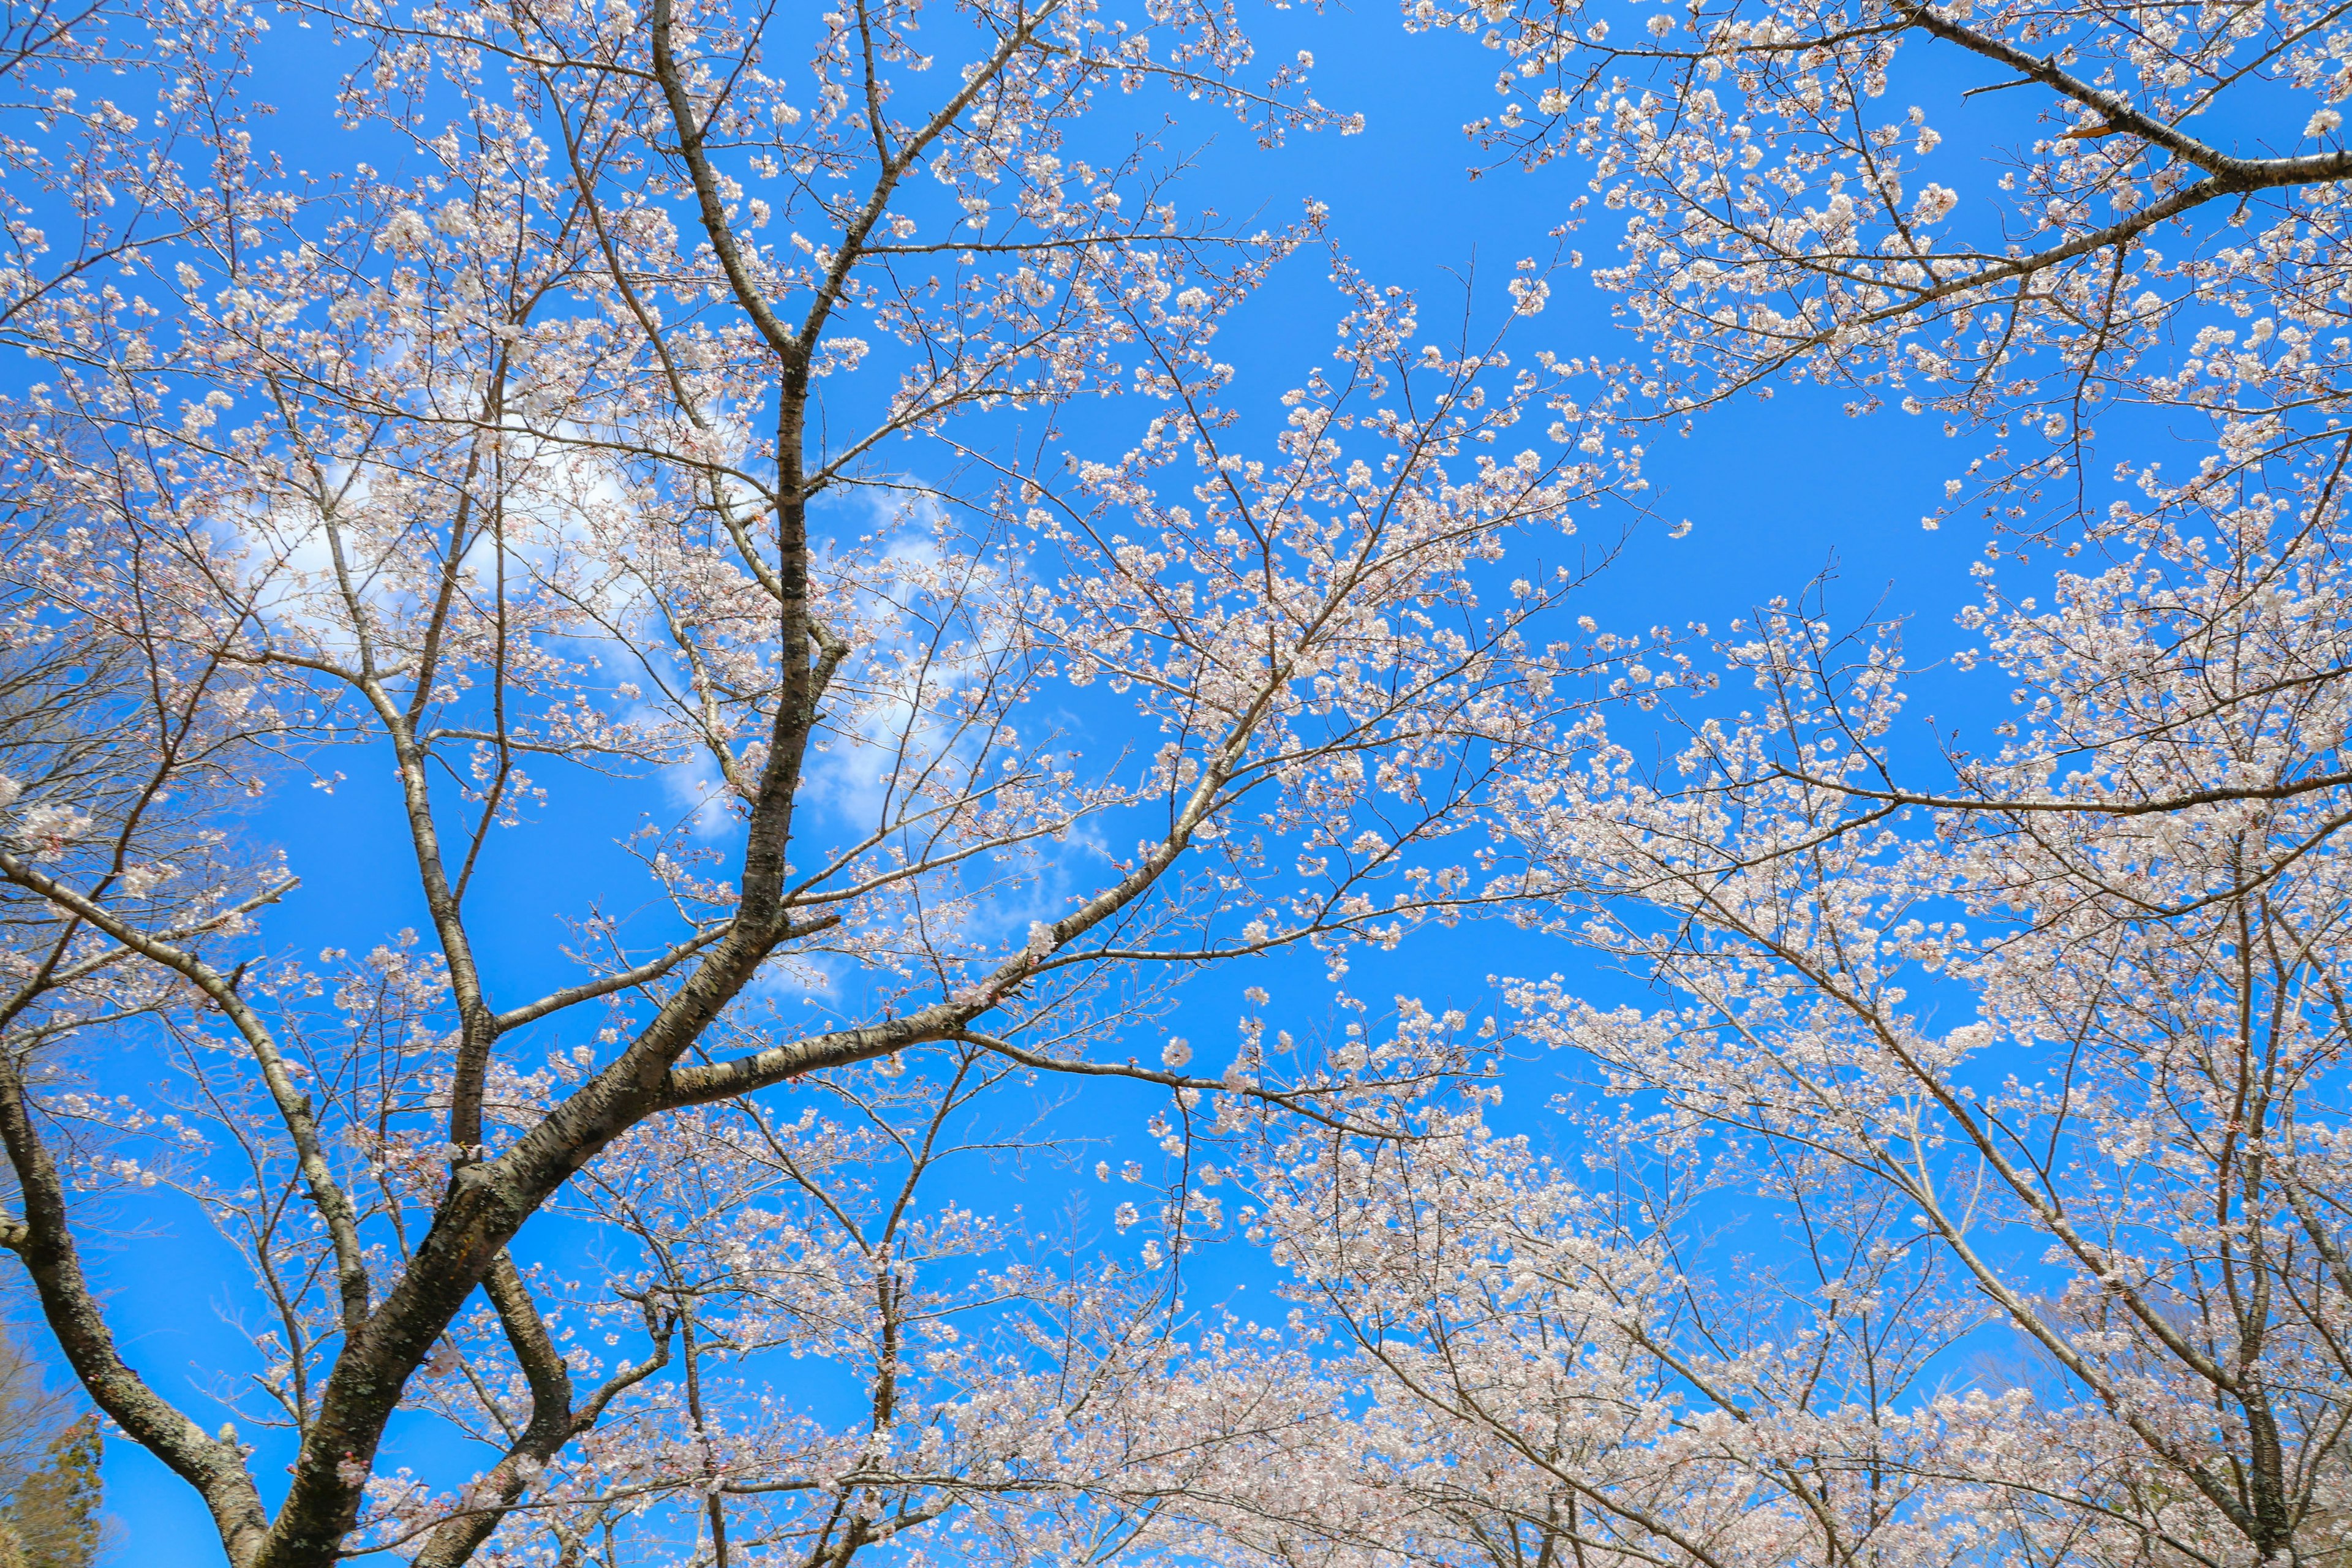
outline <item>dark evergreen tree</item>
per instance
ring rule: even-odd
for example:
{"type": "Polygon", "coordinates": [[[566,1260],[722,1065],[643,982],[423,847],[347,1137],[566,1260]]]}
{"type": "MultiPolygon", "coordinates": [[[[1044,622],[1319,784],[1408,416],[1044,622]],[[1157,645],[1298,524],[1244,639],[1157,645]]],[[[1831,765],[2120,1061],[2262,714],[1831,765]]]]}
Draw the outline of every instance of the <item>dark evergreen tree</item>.
{"type": "MultiPolygon", "coordinates": [[[[24,1479],[5,1511],[18,1561],[26,1568],[93,1568],[101,1539],[103,1484],[100,1469],[103,1444],[98,1415],[91,1412],[67,1426],[50,1441],[43,1463],[24,1479]]],[[[0,1546],[0,1565],[7,1563],[7,1548],[0,1546]]]]}

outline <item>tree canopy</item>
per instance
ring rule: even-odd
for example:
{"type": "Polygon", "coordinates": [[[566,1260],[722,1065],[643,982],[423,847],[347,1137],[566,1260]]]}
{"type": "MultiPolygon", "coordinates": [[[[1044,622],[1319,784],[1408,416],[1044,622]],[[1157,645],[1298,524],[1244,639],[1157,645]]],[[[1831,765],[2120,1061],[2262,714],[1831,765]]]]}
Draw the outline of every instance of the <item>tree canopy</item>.
{"type": "Polygon", "coordinates": [[[2309,2],[1412,0],[1397,17],[1190,0],[397,3],[36,0],[0,14],[0,1239],[37,1326],[29,1349],[97,1413],[9,1394],[5,1542],[26,1567],[99,1560],[101,1462],[162,1466],[234,1568],[974,1563],[1549,1568],[2255,1568],[2335,1561],[2352,1517],[2352,1127],[2346,1122],[2352,635],[2345,506],[2352,21],[2309,2]],[[1853,535],[1969,531],[1969,581],[1854,611],[1802,562],[1727,605],[1673,563],[1694,473],[1766,474],[1739,444],[1793,402],[1853,535]],[[1376,117],[1409,116],[1530,224],[1420,237],[1455,272],[1390,277],[1318,165],[1376,117]],[[193,1365],[151,1331],[207,1312],[193,1365]],[[1350,61],[1403,92],[1343,102],[1350,61]]]}

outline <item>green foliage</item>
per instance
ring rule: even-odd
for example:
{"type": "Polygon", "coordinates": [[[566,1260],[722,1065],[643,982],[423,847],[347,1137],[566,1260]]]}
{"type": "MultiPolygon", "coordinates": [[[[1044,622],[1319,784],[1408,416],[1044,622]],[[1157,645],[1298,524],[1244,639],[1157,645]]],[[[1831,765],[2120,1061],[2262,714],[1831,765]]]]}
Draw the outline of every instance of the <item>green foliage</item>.
{"type": "Polygon", "coordinates": [[[26,1476],[4,1512],[9,1543],[0,1549],[1,1568],[93,1568],[101,1541],[103,1486],[100,1466],[104,1443],[95,1413],[83,1415],[51,1438],[42,1464],[26,1476]]]}
{"type": "Polygon", "coordinates": [[[61,1394],[44,1386],[39,1365],[19,1335],[0,1326],[0,1568],[94,1568],[103,1544],[102,1436],[95,1412],[69,1420],[70,1407],[61,1394]]]}

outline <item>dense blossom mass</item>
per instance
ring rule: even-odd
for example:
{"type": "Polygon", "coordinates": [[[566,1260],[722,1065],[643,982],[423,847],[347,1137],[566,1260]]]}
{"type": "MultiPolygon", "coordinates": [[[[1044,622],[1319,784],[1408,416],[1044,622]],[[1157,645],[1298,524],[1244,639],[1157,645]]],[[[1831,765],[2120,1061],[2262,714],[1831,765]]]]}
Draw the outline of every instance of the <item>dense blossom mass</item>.
{"type": "MultiPolygon", "coordinates": [[[[1411,0],[1401,21],[1183,0],[361,4],[38,0],[0,14],[0,1235],[46,1358],[200,1510],[234,1568],[1003,1563],[1535,1568],[2254,1568],[2332,1562],[2352,1543],[2352,1125],[2347,1122],[2352,542],[2345,522],[2352,21],[2313,3],[1411,0]],[[1954,439],[1937,525],[1983,532],[1953,653],[1915,672],[1896,618],[1853,625],[1801,585],[1710,628],[1605,626],[1621,543],[1651,529],[1656,455],[1785,392],[1837,419],[1821,448],[1915,417],[1954,439]],[[1292,174],[1375,111],[1428,115],[1549,229],[1550,256],[1405,288],[1349,254],[1351,223],[1292,174]],[[1276,33],[1398,64],[1497,61],[1499,102],[1339,105],[1276,33]],[[159,1296],[219,1308],[226,1349],[169,1365],[131,1327],[159,1296]],[[1310,354],[1253,325],[1307,300],[1328,318],[1310,354]],[[196,1282],[142,1264],[160,1235],[207,1237],[196,1282]],[[1193,979],[1243,1003],[1237,1029],[1177,1013],[1193,979]]],[[[1857,493],[1852,527],[1916,526],[1857,493]]]]}

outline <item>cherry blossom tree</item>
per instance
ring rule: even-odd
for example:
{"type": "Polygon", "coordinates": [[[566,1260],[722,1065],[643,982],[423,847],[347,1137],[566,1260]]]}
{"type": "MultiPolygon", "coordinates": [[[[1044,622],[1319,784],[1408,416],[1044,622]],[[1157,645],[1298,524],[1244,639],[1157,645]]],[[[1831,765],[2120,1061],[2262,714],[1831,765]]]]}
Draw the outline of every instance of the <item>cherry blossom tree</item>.
{"type": "Polygon", "coordinates": [[[1190,1313],[1171,1280],[1200,1206],[1127,1264],[943,1197],[950,1157],[1044,1158],[1055,1140],[1004,1110],[1046,1077],[1118,1076],[1174,1095],[1160,1135],[1181,1153],[1196,1107],[1341,1121],[1319,1079],[1260,1052],[1197,1074],[1181,1040],[1127,1054],[1185,973],[1291,946],[1328,963],[1491,903],[1453,838],[1473,797],[1566,696],[1563,661],[1529,628],[1600,557],[1502,573],[1506,542],[1641,481],[1581,362],[1510,359],[1501,330],[1542,304],[1533,263],[1448,341],[1325,246],[1313,205],[1290,227],[1237,230],[1177,201],[1182,165],[1131,106],[1200,103],[1271,145],[1352,128],[1216,5],[853,5],[821,16],[663,0],[647,8],[520,5],[299,6],[285,19],[147,10],[107,35],[160,113],[85,104],[80,31],[36,62],[68,85],[26,103],[10,156],[20,251],[6,329],[38,367],[2,418],[16,635],[85,637],[122,678],[79,710],[110,734],[105,795],[16,773],[1,870],[37,935],[14,950],[0,1131],[21,1195],[2,1228],[63,1359],[109,1418],[195,1491],[238,1568],[293,1568],[379,1547],[424,1562],[850,1561],[869,1547],[1107,1557],[1203,1530],[1185,1470],[1330,1408],[1283,1347],[1190,1313]],[[117,1335],[90,1231],[110,1202],[205,1215],[247,1266],[234,1309],[251,1352],[204,1395],[243,1414],[218,1428],[117,1335]],[[404,847],[363,953],[292,952],[274,913],[314,872],[268,849],[268,814],[385,772],[397,785],[375,826],[404,847]],[[1325,256],[1339,330],[1262,441],[1216,335],[1280,261],[1325,256]],[[580,855],[583,831],[620,843],[635,871],[535,947],[499,902],[580,855]],[[157,172],[184,121],[202,174],[154,174],[135,220],[62,177],[100,132],[157,172]],[[289,142],[254,97],[265,49],[336,81],[332,121],[289,142]],[[796,1405],[756,1369],[817,1362],[856,1397],[796,1405]],[[145,1079],[124,1094],[82,1047],[137,1024],[145,1079]],[[481,1456],[451,1474],[401,1466],[436,1435],[481,1456]],[[31,231],[68,208],[87,226],[70,252],[31,231]]]}
{"type": "Polygon", "coordinates": [[[1430,1108],[1412,1138],[1372,1146],[1297,1138],[1256,1173],[1257,1219],[1293,1267],[1303,1295],[1328,1309],[1346,1351],[1328,1374],[1352,1377],[1365,1408],[1347,1436],[1365,1458],[1366,1484],[1403,1560],[1508,1564],[1575,1562],[1983,1561],[2023,1543],[2005,1533],[1997,1489],[1956,1484],[1959,1465],[1989,1459],[2021,1429],[2015,1407],[1937,1400],[1931,1366],[1982,1321],[1981,1310],[1952,1291],[1933,1257],[1902,1247],[1894,1205],[1853,1181],[1809,1184],[1800,1245],[1718,1269],[1718,1235],[1754,1174],[1707,1155],[1706,1139],[1599,1119],[1574,1125],[1578,1156],[1552,1158],[1488,1128],[1479,1111],[1430,1108]]]}
{"type": "Polygon", "coordinates": [[[1589,172],[1612,255],[1592,269],[1649,353],[1639,416],[1706,436],[1716,405],[1799,380],[1847,390],[1852,416],[1893,405],[1992,441],[1954,466],[1948,500],[1976,489],[2000,530],[2046,537],[2073,566],[1990,542],[1952,674],[2003,679],[2015,718],[1974,725],[1969,685],[1925,747],[1899,723],[1915,687],[1892,626],[1846,637],[1819,604],[1775,601],[1699,660],[1598,634],[1630,711],[1560,729],[1506,792],[1524,921],[1602,961],[1513,990],[1522,1029],[1576,1064],[1558,1141],[1503,1138],[1476,1102],[1432,1102],[1421,1139],[1377,1148],[1301,1137],[1258,1165],[1259,1221],[1356,1348],[1367,1450],[1420,1551],[1491,1563],[1883,1561],[2242,1564],[2331,1560],[2344,1546],[2347,1389],[2341,1239],[2344,608],[2341,254],[2343,20],[2329,8],[1885,4],[1406,7],[1412,26],[1471,33],[1506,58],[1502,110],[1471,127],[1504,162],[1589,172]]]}
{"type": "Polygon", "coordinates": [[[2201,531],[2145,523],[2115,564],[2061,575],[2052,599],[2010,597],[1991,575],[1969,619],[2019,713],[1981,753],[1954,749],[1945,794],[1915,793],[1901,722],[1912,683],[1893,629],[1842,637],[1813,606],[1778,605],[1721,643],[1720,695],[1694,656],[1652,708],[1584,718],[1513,774],[1522,923],[1599,963],[1508,987],[1520,1032],[1551,1050],[1571,1082],[1534,1131],[1503,1135],[1484,1088],[1433,1089],[1385,1142],[1290,1126],[1252,1163],[1244,1213],[1345,1351],[1325,1366],[1362,1405],[1347,1431],[1391,1543],[1443,1562],[2009,1562],[2206,1565],[2332,1562],[2345,1543],[2347,1392],[2343,1077],[2345,533],[2327,490],[2210,512],[2201,531]],[[1682,724],[1681,749],[1653,769],[1660,722],[1682,724]]]}
{"type": "Polygon", "coordinates": [[[2200,532],[2148,523],[2113,566],[2063,576],[2047,605],[1988,585],[1971,621],[2021,712],[1985,753],[1956,753],[1951,792],[1923,798],[1897,784],[1898,722],[1909,683],[1896,643],[1835,636],[1823,617],[1782,605],[1721,645],[1747,711],[1691,718],[1683,751],[1654,776],[1595,720],[1577,729],[1581,753],[1519,778],[1518,834],[1551,897],[1526,915],[1659,993],[1655,1005],[1591,1001],[1592,981],[1558,974],[1514,990],[1523,1025],[1626,1100],[1614,1119],[1578,1094],[1590,1168],[1545,1162],[1461,1118],[1426,1149],[1267,1167],[1305,1281],[1336,1302],[1410,1418],[1500,1450],[1485,1517],[1552,1530],[1571,1502],[1597,1522],[1560,1538],[1712,1563],[1786,1549],[2173,1564],[2319,1561],[2340,1550],[2347,1401],[2341,1121],[2345,536],[2330,492],[2213,510],[2200,532]],[[1789,1237],[1753,1265],[1737,1260],[1735,1204],[1789,1237]]]}
{"type": "Polygon", "coordinates": [[[1971,494],[2005,527],[2039,529],[2104,519],[2103,482],[2115,463],[2158,494],[2248,480],[2281,460],[2331,469],[2340,458],[2342,216],[2352,161],[2342,135],[2344,18],[2326,5],[2239,6],[1749,0],[1625,10],[1607,3],[1468,5],[1418,0],[1405,7],[1410,26],[1472,34],[1502,57],[1501,108],[1471,126],[1498,161],[1588,170],[1614,250],[1591,273],[1649,350],[1647,417],[1678,423],[1728,398],[1798,380],[1844,390],[1853,415],[1894,405],[1994,443],[1954,466],[1949,498],[1971,494]],[[2150,443],[2210,433],[2214,445],[2191,471],[2165,477],[2150,443]]]}
{"type": "MultiPolygon", "coordinates": [[[[369,1514],[373,1540],[426,1563],[572,1561],[838,1562],[883,1547],[903,1562],[1106,1560],[1219,1536],[1215,1512],[1234,1472],[1308,1443],[1335,1415],[1311,1365],[1287,1344],[1183,1310],[1165,1265],[1107,1260],[1076,1236],[1026,1233],[948,1196],[975,1162],[1052,1156],[1024,1130],[978,1120],[1003,1110],[1007,1080],[1031,1075],[971,1044],[825,1076],[782,1118],[755,1101],[689,1111],[633,1132],[598,1161],[548,1216],[625,1243],[635,1268],[619,1278],[565,1279],[548,1266],[492,1287],[446,1334],[419,1373],[418,1404],[481,1447],[486,1468],[455,1496],[406,1470],[376,1478],[369,1514]],[[554,1341],[588,1347],[623,1338],[653,1352],[610,1367],[574,1349],[518,1363],[499,1302],[526,1290],[554,1341]],[[529,1411],[592,1405],[568,1442],[531,1441],[513,1415],[516,1379],[530,1386],[529,1411]],[[814,1384],[851,1403],[858,1418],[835,1421],[777,1391],[814,1384]],[[541,1384],[594,1373],[569,1402],[541,1384]]],[[[497,1120],[526,1126],[540,1093],[498,1103],[497,1120]]],[[[554,1063],[527,1092],[585,1076],[554,1063]]]]}

